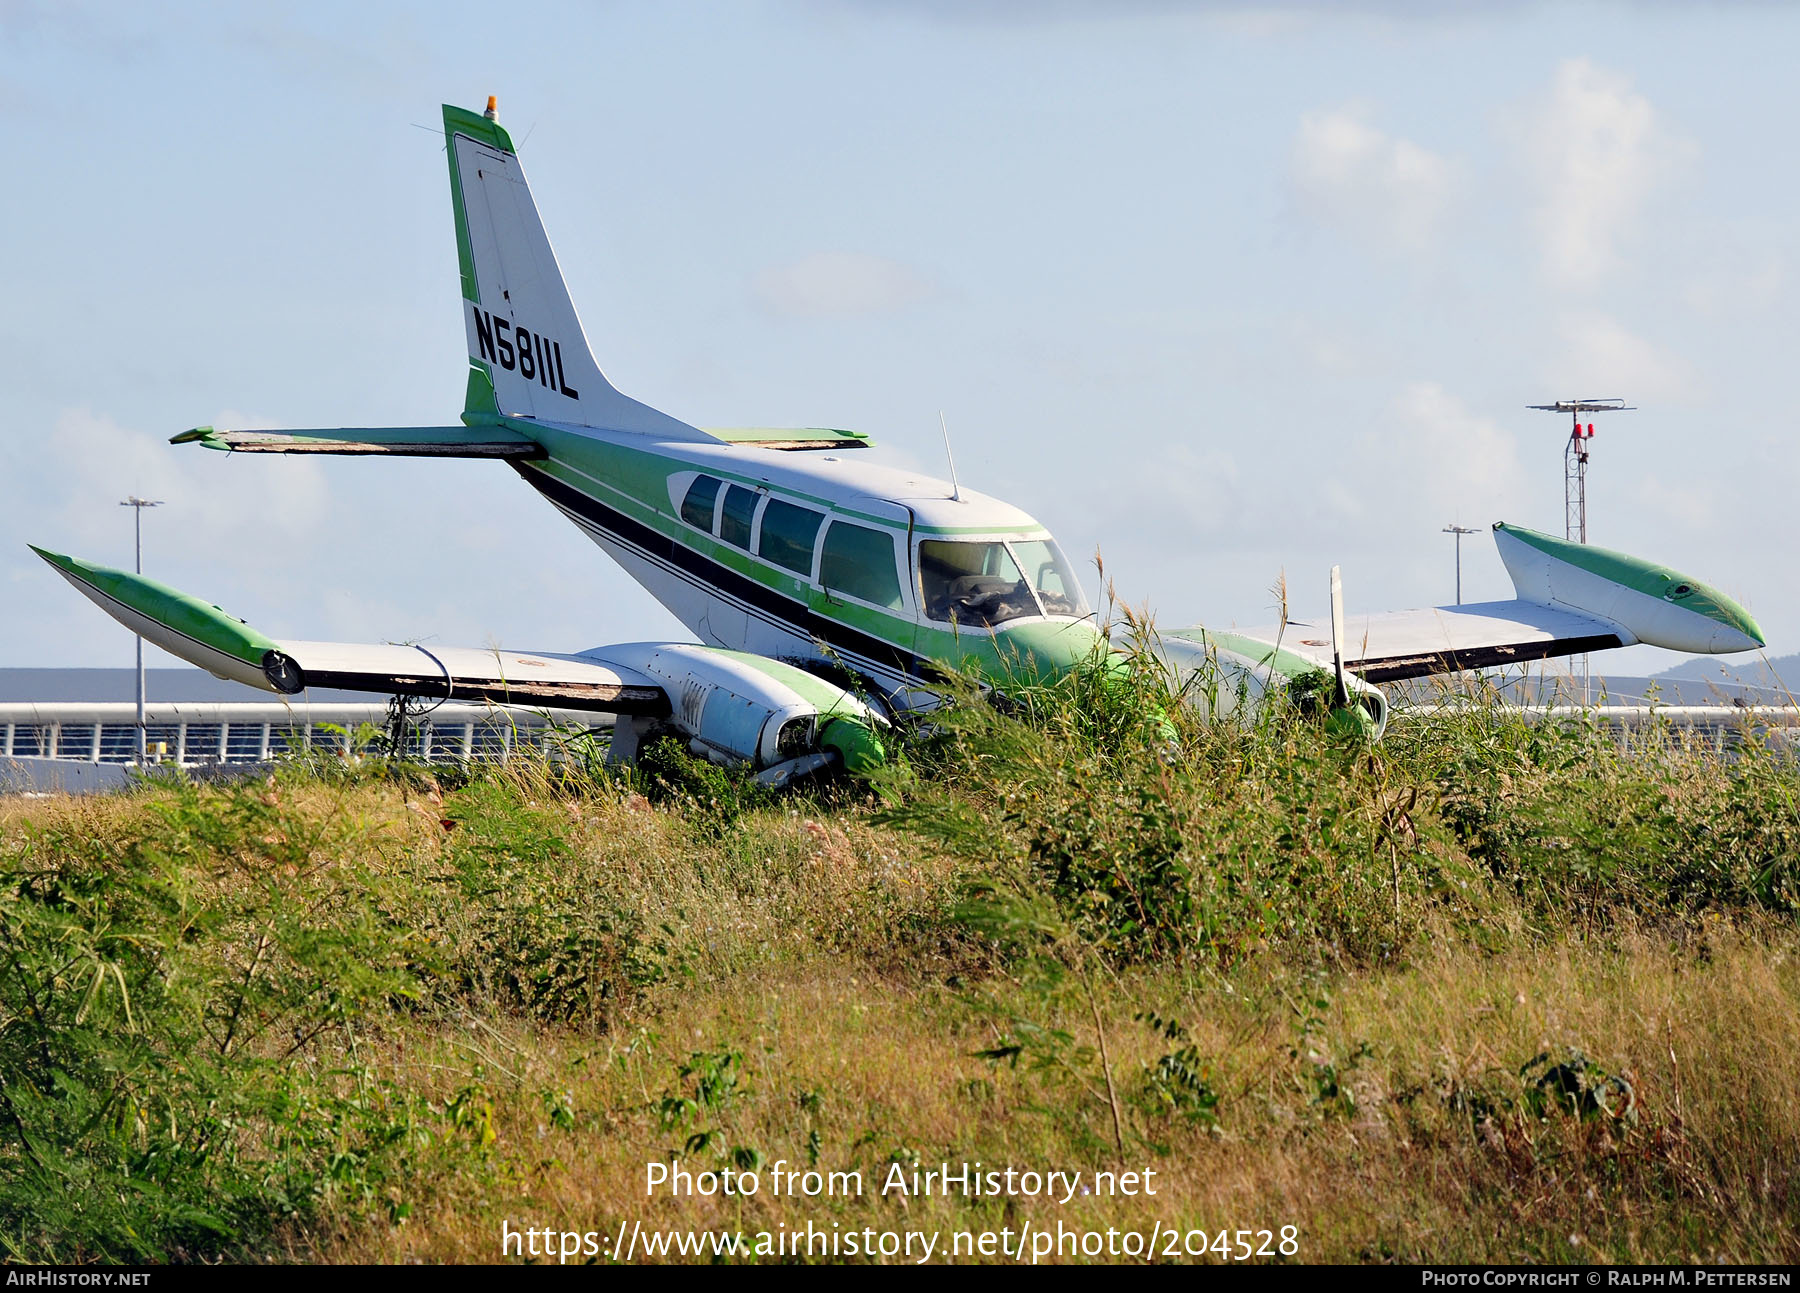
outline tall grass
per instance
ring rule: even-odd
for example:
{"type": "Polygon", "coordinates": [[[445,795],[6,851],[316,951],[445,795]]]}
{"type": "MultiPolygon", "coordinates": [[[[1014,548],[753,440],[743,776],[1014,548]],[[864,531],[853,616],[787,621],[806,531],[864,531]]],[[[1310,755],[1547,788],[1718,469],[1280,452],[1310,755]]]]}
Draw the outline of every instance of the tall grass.
{"type": "Polygon", "coordinates": [[[1706,911],[1794,916],[1800,909],[1800,769],[1789,746],[1747,728],[1722,747],[1663,724],[1624,739],[1593,719],[1541,721],[1486,694],[1415,717],[1402,710],[1376,747],[1281,694],[1244,722],[1202,723],[1156,671],[1097,661],[1057,681],[1022,688],[1004,708],[964,698],[914,748],[904,797],[879,818],[962,857],[986,893],[1024,906],[1049,907],[1110,961],[1193,956],[1224,966],[1273,946],[1301,962],[1368,966],[1404,956],[1424,931],[1448,923],[1479,938],[1482,930],[1554,935],[1576,924],[1583,933],[1636,922],[1682,922],[1706,911]]]}

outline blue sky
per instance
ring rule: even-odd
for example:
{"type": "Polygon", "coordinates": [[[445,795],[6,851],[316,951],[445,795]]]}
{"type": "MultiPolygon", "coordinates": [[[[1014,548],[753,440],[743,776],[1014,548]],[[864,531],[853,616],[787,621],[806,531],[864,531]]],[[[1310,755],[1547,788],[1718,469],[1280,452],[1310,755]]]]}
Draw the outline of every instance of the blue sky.
{"type": "MultiPolygon", "coordinates": [[[[194,424],[299,426],[443,423],[459,410],[465,364],[444,161],[437,106],[498,94],[601,366],[622,390],[702,425],[846,425],[876,435],[887,458],[941,470],[938,409],[948,416],[963,480],[1033,511],[1081,558],[1099,546],[1122,597],[1151,604],[1163,624],[1265,622],[1283,570],[1299,612],[1321,603],[1329,565],[1341,563],[1351,608],[1400,608],[1451,599],[1450,521],[1561,528],[1561,420],[1523,406],[1572,395],[1623,395],[1639,410],[1598,421],[1591,537],[1711,580],[1752,607],[1778,653],[1800,648],[1791,504],[1800,476],[1786,361],[1795,337],[1799,10],[1772,5],[1291,4],[780,0],[745,4],[118,6],[0,0],[0,93],[14,120],[3,212],[7,410],[0,436],[0,665],[124,664],[131,640],[30,554],[27,542],[123,565],[130,559],[129,492],[168,500],[146,518],[146,569],[281,636],[573,649],[682,631],[600,553],[499,464],[235,458],[163,443],[194,424]]],[[[1468,598],[1510,595],[1489,539],[1464,542],[1468,598]]],[[[1639,647],[1614,667],[1648,671],[1673,658],[1639,647]]]]}

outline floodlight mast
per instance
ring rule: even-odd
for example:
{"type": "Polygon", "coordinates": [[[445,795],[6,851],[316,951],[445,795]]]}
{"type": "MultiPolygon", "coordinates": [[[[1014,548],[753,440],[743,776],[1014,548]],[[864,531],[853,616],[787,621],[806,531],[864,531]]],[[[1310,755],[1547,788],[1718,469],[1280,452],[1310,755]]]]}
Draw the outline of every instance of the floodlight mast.
{"type": "Polygon", "coordinates": [[[1441,532],[1455,535],[1456,603],[1459,607],[1463,603],[1462,590],[1460,550],[1461,538],[1465,535],[1478,533],[1479,529],[1452,524],[1443,528],[1441,532]]]}
{"type": "MultiPolygon", "coordinates": [[[[146,693],[143,654],[143,639],[140,634],[136,639],[136,717],[134,747],[137,764],[141,767],[145,762],[147,751],[147,734],[145,712],[146,693]]],[[[148,500],[132,495],[118,505],[134,508],[135,571],[142,575],[142,559],[141,526],[143,509],[162,505],[162,500],[148,500]]]]}
{"type": "Polygon", "coordinates": [[[1565,446],[1565,538],[1584,544],[1588,542],[1586,483],[1590,454],[1589,442],[1595,433],[1592,421],[1583,427],[1582,414],[1633,410],[1620,398],[1589,398],[1557,401],[1548,405],[1527,406],[1535,410],[1570,413],[1572,420],[1571,435],[1565,446]]]}

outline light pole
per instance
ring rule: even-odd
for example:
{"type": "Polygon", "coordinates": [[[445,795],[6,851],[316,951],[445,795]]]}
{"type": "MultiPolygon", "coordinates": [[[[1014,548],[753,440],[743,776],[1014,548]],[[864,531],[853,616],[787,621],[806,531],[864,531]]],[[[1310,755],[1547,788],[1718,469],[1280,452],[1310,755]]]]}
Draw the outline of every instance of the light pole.
{"type": "MultiPolygon", "coordinates": [[[[145,673],[143,659],[143,640],[140,634],[136,639],[136,710],[135,751],[137,762],[141,767],[146,757],[145,684],[145,673]]],[[[134,508],[135,552],[135,571],[142,575],[141,517],[145,508],[161,505],[162,500],[148,500],[132,495],[118,505],[134,508]]]]}
{"type": "Polygon", "coordinates": [[[1455,538],[1456,554],[1456,604],[1460,606],[1462,602],[1460,547],[1461,539],[1464,535],[1478,533],[1479,529],[1463,527],[1454,524],[1443,528],[1441,532],[1453,534],[1455,538]]]}

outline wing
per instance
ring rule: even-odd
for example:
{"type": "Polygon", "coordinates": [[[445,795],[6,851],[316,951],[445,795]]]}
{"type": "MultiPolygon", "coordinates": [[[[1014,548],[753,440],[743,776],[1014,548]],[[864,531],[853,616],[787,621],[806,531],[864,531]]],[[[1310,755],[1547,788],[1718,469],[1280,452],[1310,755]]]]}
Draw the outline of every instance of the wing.
{"type": "Polygon", "coordinates": [[[626,643],[574,655],[398,644],[360,644],[273,640],[217,607],[144,577],[33,548],[73,585],[123,625],[177,656],[220,676],[287,695],[318,686],[433,699],[478,699],[618,714],[608,758],[631,759],[646,734],[674,731],[696,752],[721,763],[748,763],[766,784],[778,786],[832,766],[865,773],[885,763],[885,721],[850,691],[781,661],[689,643],[626,643]]]}
{"type": "MultiPolygon", "coordinates": [[[[1373,684],[1443,672],[1526,662],[1626,645],[1617,625],[1587,615],[1520,600],[1346,616],[1345,668],[1373,684]]],[[[1291,672],[1293,663],[1330,670],[1333,656],[1329,625],[1292,620],[1278,637],[1276,625],[1209,635],[1221,647],[1252,658],[1270,656],[1279,641],[1280,655],[1291,658],[1280,666],[1282,672],[1291,672]]]]}
{"type": "Polygon", "coordinates": [[[573,655],[396,644],[360,644],[273,640],[215,606],[144,577],[33,548],[79,590],[135,633],[213,674],[269,691],[292,695],[313,686],[432,698],[484,700],[635,715],[668,714],[669,696],[662,683],[630,665],[595,654],[573,655]]]}
{"type": "MultiPolygon", "coordinates": [[[[1570,655],[1642,642],[1693,653],[1712,654],[1754,649],[1765,644],[1762,631],[1748,611],[1718,590],[1655,563],[1498,522],[1493,528],[1496,544],[1519,595],[1516,600],[1346,616],[1343,649],[1347,669],[1372,683],[1570,655]]],[[[1291,620],[1287,625],[1225,631],[1188,628],[1165,636],[1211,647],[1288,674],[1332,667],[1333,649],[1329,624],[1291,620]]]]}

